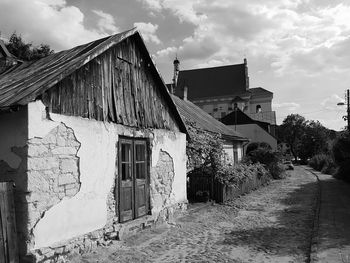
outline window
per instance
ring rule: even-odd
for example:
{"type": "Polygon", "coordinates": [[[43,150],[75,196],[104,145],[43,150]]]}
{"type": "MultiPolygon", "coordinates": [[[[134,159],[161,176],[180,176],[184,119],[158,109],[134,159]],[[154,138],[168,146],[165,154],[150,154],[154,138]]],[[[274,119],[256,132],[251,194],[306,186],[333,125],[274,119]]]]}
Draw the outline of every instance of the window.
{"type": "Polygon", "coordinates": [[[218,111],[218,108],[214,108],[213,111],[216,112],[218,111]]]}
{"type": "Polygon", "coordinates": [[[118,145],[119,151],[119,167],[118,165],[119,174],[118,181],[119,189],[116,193],[116,199],[120,202],[118,203],[119,211],[119,221],[123,222],[137,218],[147,214],[149,210],[149,179],[148,145],[147,141],[143,139],[121,138],[118,145]]]}
{"type": "Polygon", "coordinates": [[[261,105],[257,105],[256,108],[256,113],[258,113],[262,111],[261,105]]]}

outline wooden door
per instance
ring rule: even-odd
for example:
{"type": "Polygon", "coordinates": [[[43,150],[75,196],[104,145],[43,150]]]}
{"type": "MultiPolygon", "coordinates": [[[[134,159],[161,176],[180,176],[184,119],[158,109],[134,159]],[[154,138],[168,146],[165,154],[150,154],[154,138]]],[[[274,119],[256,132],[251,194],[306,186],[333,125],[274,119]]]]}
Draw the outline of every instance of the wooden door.
{"type": "Polygon", "coordinates": [[[131,140],[121,139],[119,145],[119,177],[120,181],[119,186],[120,184],[119,191],[119,218],[120,222],[124,222],[130,220],[134,218],[134,198],[133,165],[133,156],[132,151],[133,149],[131,140]]]}
{"type": "Polygon", "coordinates": [[[134,154],[135,188],[135,218],[142,216],[147,214],[147,206],[148,208],[147,195],[147,156],[146,141],[134,141],[134,154]]]}
{"type": "Polygon", "coordinates": [[[16,223],[15,215],[14,194],[14,184],[10,182],[0,182],[0,263],[19,263],[17,240],[16,223]]]}
{"type": "Polygon", "coordinates": [[[144,140],[138,139],[126,139],[122,138],[119,143],[119,217],[119,222],[125,222],[140,217],[148,213],[149,201],[148,203],[149,191],[148,160],[147,147],[147,142],[144,140]]]}

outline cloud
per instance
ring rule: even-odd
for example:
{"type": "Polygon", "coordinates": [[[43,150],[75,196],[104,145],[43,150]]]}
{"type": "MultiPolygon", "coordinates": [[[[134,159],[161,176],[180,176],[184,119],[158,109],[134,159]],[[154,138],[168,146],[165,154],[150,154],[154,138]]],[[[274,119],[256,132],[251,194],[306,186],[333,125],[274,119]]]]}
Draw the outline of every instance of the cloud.
{"type": "Polygon", "coordinates": [[[8,36],[15,31],[20,34],[27,41],[36,44],[44,43],[50,45],[53,49],[57,51],[65,49],[97,39],[98,39],[115,32],[118,28],[115,26],[113,17],[106,13],[96,10],[94,12],[97,16],[96,23],[97,27],[88,30],[84,25],[84,15],[79,8],[73,6],[69,6],[65,0],[28,0],[24,1],[20,0],[2,0],[0,3],[1,16],[0,17],[0,25],[7,25],[0,29],[3,35],[8,36]]]}
{"type": "Polygon", "coordinates": [[[339,95],[335,94],[334,94],[330,97],[325,99],[320,103],[323,108],[330,111],[335,111],[340,112],[338,111],[343,111],[346,106],[342,106],[336,105],[341,102],[345,103],[344,102],[344,98],[341,98],[339,95]]]}
{"type": "Polygon", "coordinates": [[[92,12],[99,16],[99,18],[97,23],[98,27],[101,32],[112,32],[110,33],[115,34],[119,31],[118,27],[116,27],[114,18],[113,17],[113,16],[100,10],[93,10],[92,12]]]}
{"type": "Polygon", "coordinates": [[[151,12],[154,16],[154,11],[159,13],[163,10],[170,10],[173,14],[179,18],[180,22],[189,22],[198,25],[205,16],[205,15],[200,13],[195,10],[195,6],[197,3],[197,1],[181,0],[137,0],[143,3],[151,12]]]}
{"type": "Polygon", "coordinates": [[[134,27],[138,27],[137,28],[141,33],[146,42],[152,42],[156,44],[160,44],[161,42],[159,38],[157,37],[156,32],[158,28],[158,25],[153,25],[152,23],[136,22],[134,23],[134,27]]]}
{"type": "Polygon", "coordinates": [[[262,2],[258,0],[251,0],[242,2],[222,0],[211,1],[207,0],[198,1],[180,0],[140,0],[147,9],[160,14],[166,10],[177,16],[180,22],[185,21],[196,25],[193,34],[184,38],[178,45],[180,59],[189,61],[192,66],[203,64],[203,59],[210,61],[234,63],[241,60],[243,56],[252,57],[263,57],[271,61],[271,69],[279,77],[287,75],[300,74],[311,76],[321,75],[325,72],[349,70],[350,66],[350,20],[347,16],[350,12],[350,5],[336,1],[322,1],[322,5],[318,7],[318,1],[312,0],[283,0],[279,1],[273,0],[267,0],[262,2]]]}
{"type": "Polygon", "coordinates": [[[156,52],[156,58],[160,59],[164,58],[168,59],[172,59],[175,58],[175,57],[177,53],[178,48],[174,47],[167,47],[167,48],[160,50],[156,52]]]}
{"type": "Polygon", "coordinates": [[[295,111],[299,108],[300,108],[300,104],[293,102],[285,102],[281,103],[273,103],[273,108],[278,109],[284,110],[295,111]]]}

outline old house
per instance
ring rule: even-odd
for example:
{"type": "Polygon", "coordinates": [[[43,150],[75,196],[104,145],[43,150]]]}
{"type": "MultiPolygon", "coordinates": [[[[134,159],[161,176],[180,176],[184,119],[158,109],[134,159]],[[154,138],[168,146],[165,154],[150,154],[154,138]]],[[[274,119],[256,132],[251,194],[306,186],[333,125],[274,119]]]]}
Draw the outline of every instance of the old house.
{"type": "Polygon", "coordinates": [[[29,259],[31,253],[38,262],[74,251],[88,250],[107,239],[115,239],[136,229],[144,228],[160,220],[169,220],[175,212],[186,207],[186,128],[148,52],[141,35],[134,29],[51,55],[37,61],[10,65],[0,78],[0,180],[13,180],[16,185],[15,201],[19,247],[22,260],[29,259]]]}
{"type": "Polygon", "coordinates": [[[244,122],[238,129],[238,122],[230,123],[223,122],[228,125],[234,125],[234,128],[246,137],[254,141],[267,141],[274,149],[278,146],[275,138],[276,116],[274,111],[272,111],[272,105],[273,93],[261,87],[250,88],[249,81],[247,60],[244,58],[244,63],[239,64],[215,67],[184,70],[179,69],[180,60],[174,59],[174,72],[173,83],[168,85],[169,90],[179,96],[185,91],[187,92],[187,98],[203,110],[219,121],[227,116],[230,120],[237,115],[236,109],[239,115],[245,120],[250,120],[249,124],[244,122]],[[256,123],[263,124],[264,128],[256,123]]]}
{"type": "Polygon", "coordinates": [[[276,125],[276,120],[275,113],[272,109],[272,105],[273,93],[260,87],[250,88],[249,83],[247,60],[245,58],[243,64],[239,64],[215,67],[184,70],[179,70],[179,60],[174,60],[174,77],[173,81],[174,91],[176,95],[180,96],[186,87],[188,91],[188,99],[201,108],[216,119],[220,119],[234,111],[236,106],[251,118],[255,120],[267,122],[272,125],[276,125]]]}
{"type": "Polygon", "coordinates": [[[225,125],[208,114],[200,108],[193,103],[188,100],[186,95],[180,98],[174,95],[171,95],[178,109],[181,116],[186,123],[191,122],[195,123],[197,127],[209,132],[219,134],[223,141],[223,145],[227,160],[229,163],[234,164],[240,161],[244,154],[244,146],[250,141],[248,139],[238,132],[231,128],[225,125]]]}
{"type": "Polygon", "coordinates": [[[267,122],[258,121],[251,118],[247,115],[243,113],[238,107],[237,109],[227,115],[221,119],[221,122],[242,134],[246,136],[253,142],[267,142],[275,152],[277,149],[277,138],[272,134],[271,129],[271,125],[267,122]]]}

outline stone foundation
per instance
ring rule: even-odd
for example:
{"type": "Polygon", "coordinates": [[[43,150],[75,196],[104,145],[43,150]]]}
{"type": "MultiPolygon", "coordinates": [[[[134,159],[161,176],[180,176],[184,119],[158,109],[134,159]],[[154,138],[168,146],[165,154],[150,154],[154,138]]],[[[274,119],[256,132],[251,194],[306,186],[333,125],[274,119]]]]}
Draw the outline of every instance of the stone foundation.
{"type": "Polygon", "coordinates": [[[180,216],[187,208],[187,203],[182,203],[174,206],[168,207],[161,211],[157,216],[149,215],[122,224],[118,223],[117,217],[103,228],[86,234],[85,235],[62,242],[49,247],[42,248],[32,251],[33,259],[31,262],[44,263],[54,263],[58,262],[61,263],[66,262],[67,255],[76,253],[81,254],[91,252],[99,246],[109,246],[113,241],[120,240],[124,238],[135,234],[143,230],[165,223],[171,223],[175,217],[180,216]]]}

